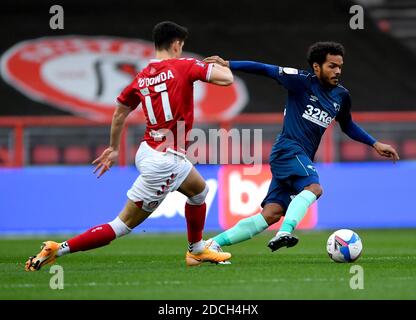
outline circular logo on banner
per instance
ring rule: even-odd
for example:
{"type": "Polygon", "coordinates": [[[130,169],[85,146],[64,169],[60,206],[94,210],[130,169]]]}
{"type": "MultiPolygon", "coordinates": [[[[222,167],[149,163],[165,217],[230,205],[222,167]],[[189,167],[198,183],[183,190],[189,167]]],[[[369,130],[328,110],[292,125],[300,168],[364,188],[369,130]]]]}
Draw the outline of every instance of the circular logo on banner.
{"type": "MultiPolygon", "coordinates": [[[[49,37],[30,40],[18,43],[5,52],[1,59],[1,73],[5,81],[32,99],[52,105],[95,120],[111,120],[116,103],[115,99],[120,93],[132,80],[137,73],[147,65],[150,59],[154,57],[154,50],[153,43],[141,40],[105,37],[68,36],[64,37],[49,37]]],[[[195,83],[194,97],[195,103],[195,117],[199,119],[214,118],[225,120],[231,118],[241,112],[248,100],[248,95],[244,82],[235,76],[233,85],[225,87],[217,86],[199,81],[195,83]]],[[[184,52],[184,57],[202,58],[194,54],[184,52]]],[[[142,112],[133,112],[131,117],[142,118],[142,112]]]]}

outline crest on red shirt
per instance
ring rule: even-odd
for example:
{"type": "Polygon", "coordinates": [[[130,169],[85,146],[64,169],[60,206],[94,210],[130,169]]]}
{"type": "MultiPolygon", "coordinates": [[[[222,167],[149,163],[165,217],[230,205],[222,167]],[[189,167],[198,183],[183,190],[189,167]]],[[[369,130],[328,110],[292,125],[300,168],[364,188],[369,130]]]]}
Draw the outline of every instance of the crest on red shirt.
{"type": "MultiPolygon", "coordinates": [[[[41,38],[18,43],[5,52],[1,58],[1,74],[5,81],[25,95],[34,100],[43,102],[55,107],[71,111],[75,114],[98,120],[111,120],[115,105],[115,99],[120,93],[132,80],[137,72],[145,67],[154,55],[153,43],[141,40],[103,37],[71,36],[41,38]]],[[[195,116],[200,119],[208,118],[229,119],[241,112],[248,100],[248,94],[244,82],[235,76],[233,85],[226,87],[221,87],[201,82],[195,82],[195,116]]],[[[142,112],[133,112],[130,117],[143,118],[142,112]]],[[[185,57],[202,58],[194,54],[184,53],[185,57]]]]}

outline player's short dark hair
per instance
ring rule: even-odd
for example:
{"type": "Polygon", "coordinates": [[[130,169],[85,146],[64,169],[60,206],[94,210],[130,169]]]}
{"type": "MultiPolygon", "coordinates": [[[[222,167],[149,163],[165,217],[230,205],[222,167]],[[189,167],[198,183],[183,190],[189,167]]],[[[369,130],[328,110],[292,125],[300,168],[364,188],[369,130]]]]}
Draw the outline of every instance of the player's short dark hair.
{"type": "Polygon", "coordinates": [[[155,25],[153,29],[153,39],[156,50],[168,50],[170,46],[173,42],[177,40],[184,41],[188,36],[188,29],[175,23],[170,21],[164,21],[155,25]]]}
{"type": "Polygon", "coordinates": [[[321,65],[326,61],[327,54],[344,56],[345,50],[342,44],[335,42],[316,42],[309,47],[307,55],[307,60],[311,68],[315,62],[321,65]]]}

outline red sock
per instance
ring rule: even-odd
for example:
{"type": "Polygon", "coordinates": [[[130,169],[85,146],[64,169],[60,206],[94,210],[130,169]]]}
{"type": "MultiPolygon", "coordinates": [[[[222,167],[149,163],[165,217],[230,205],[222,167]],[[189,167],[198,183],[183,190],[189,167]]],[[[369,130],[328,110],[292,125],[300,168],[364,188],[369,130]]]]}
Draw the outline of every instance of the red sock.
{"type": "Polygon", "coordinates": [[[206,212],[206,206],[205,202],[200,205],[192,205],[186,202],[185,209],[185,216],[187,224],[187,228],[188,238],[189,243],[195,243],[202,240],[202,235],[205,222],[206,212]]]}
{"type": "Polygon", "coordinates": [[[117,237],[112,227],[108,224],[104,224],[92,228],[83,233],[68,240],[67,241],[69,248],[71,253],[79,251],[84,251],[104,246],[108,244],[117,237]]]}

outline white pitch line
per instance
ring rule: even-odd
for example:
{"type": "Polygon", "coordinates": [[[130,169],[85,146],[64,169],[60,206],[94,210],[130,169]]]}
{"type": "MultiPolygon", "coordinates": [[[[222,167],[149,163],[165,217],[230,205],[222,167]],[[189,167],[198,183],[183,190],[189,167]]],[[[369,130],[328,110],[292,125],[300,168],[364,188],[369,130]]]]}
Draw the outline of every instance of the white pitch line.
{"type": "MultiPolygon", "coordinates": [[[[102,283],[98,282],[76,283],[65,283],[64,286],[67,287],[117,287],[142,286],[151,284],[162,285],[181,285],[193,283],[192,281],[174,280],[167,280],[163,281],[147,281],[137,282],[139,281],[131,282],[104,282],[102,283]]],[[[309,277],[305,278],[290,279],[282,278],[260,279],[246,280],[239,279],[226,281],[222,280],[214,281],[209,282],[213,284],[236,283],[240,284],[261,283],[291,282],[307,282],[311,283],[316,282],[343,282],[349,280],[345,278],[313,278],[309,277]]],[[[34,283],[24,283],[22,284],[0,284],[0,288],[8,289],[9,288],[20,288],[22,289],[31,288],[48,287],[44,284],[34,283]]],[[[405,277],[402,276],[398,277],[390,277],[387,279],[403,281],[415,280],[416,276],[409,276],[405,277]]]]}

